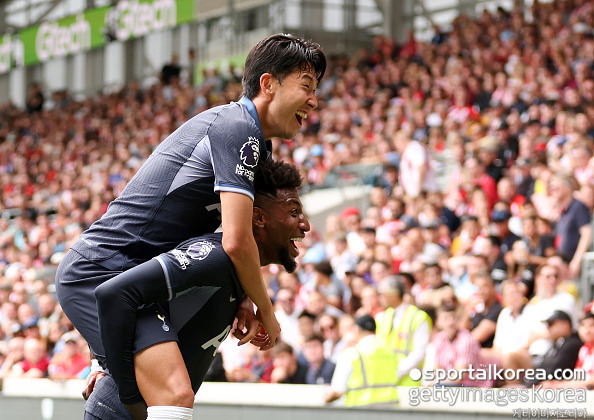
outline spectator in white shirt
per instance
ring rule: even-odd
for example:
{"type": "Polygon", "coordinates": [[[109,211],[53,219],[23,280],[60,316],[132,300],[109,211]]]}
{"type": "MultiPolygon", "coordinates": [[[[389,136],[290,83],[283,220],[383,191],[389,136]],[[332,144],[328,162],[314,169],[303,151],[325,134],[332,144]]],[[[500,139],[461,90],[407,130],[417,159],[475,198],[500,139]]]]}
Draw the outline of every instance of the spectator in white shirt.
{"type": "MultiPolygon", "coordinates": [[[[497,320],[496,329],[492,351],[495,355],[500,357],[504,355],[520,349],[526,345],[528,341],[528,335],[526,332],[528,329],[528,318],[524,313],[524,309],[526,305],[526,299],[523,293],[524,288],[522,282],[504,281],[502,284],[502,294],[504,306],[497,320]]],[[[484,352],[489,349],[483,349],[484,352]]]]}
{"type": "Polygon", "coordinates": [[[425,146],[421,143],[412,139],[405,131],[399,131],[395,137],[395,142],[397,150],[401,153],[400,170],[400,177],[401,183],[407,195],[414,198],[418,197],[422,191],[434,192],[438,190],[437,179],[434,170],[431,165],[430,156],[425,146]]]}
{"type": "Polygon", "coordinates": [[[298,318],[300,311],[296,309],[295,298],[295,294],[290,289],[282,288],[277,293],[275,302],[276,304],[276,308],[275,315],[281,327],[282,340],[293,347],[299,347],[298,336],[298,318]]]}

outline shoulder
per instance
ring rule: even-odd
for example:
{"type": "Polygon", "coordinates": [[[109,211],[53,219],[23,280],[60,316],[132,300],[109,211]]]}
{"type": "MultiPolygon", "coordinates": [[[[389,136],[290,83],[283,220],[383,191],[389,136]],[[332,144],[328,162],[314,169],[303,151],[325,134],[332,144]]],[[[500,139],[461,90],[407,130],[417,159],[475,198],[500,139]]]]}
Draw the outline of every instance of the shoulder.
{"type": "Polygon", "coordinates": [[[499,324],[501,320],[508,320],[511,315],[511,308],[509,307],[504,307],[506,308],[502,308],[501,312],[500,312],[498,320],[498,324],[499,324]]]}
{"type": "Polygon", "coordinates": [[[428,319],[430,318],[428,314],[423,310],[416,306],[412,305],[410,305],[406,310],[406,311],[410,311],[415,317],[420,317],[424,319],[428,319]]]}
{"type": "Polygon", "coordinates": [[[440,345],[446,341],[447,341],[446,334],[446,333],[442,331],[437,334],[432,342],[435,343],[436,348],[438,348],[442,346],[440,345]]]}
{"type": "Polygon", "coordinates": [[[322,366],[321,370],[327,372],[332,372],[335,370],[336,366],[336,364],[331,361],[327,359],[325,359],[322,366]]]}
{"type": "Polygon", "coordinates": [[[258,129],[253,119],[249,114],[244,106],[233,101],[232,103],[211,109],[217,114],[217,123],[212,126],[212,131],[223,131],[228,133],[252,135],[258,134],[258,129]]]}
{"type": "Polygon", "coordinates": [[[570,347],[575,347],[579,349],[583,346],[583,342],[579,337],[578,333],[574,331],[568,338],[567,343],[572,346],[570,347]]]}
{"type": "Polygon", "coordinates": [[[499,301],[495,301],[495,302],[491,307],[489,311],[489,313],[498,314],[503,310],[503,308],[499,301]]]}
{"type": "Polygon", "coordinates": [[[198,260],[203,260],[209,256],[214,257],[226,254],[222,246],[222,233],[218,232],[199,236],[190,239],[177,246],[173,252],[182,251],[190,258],[198,260]]]}
{"type": "Polygon", "coordinates": [[[572,305],[575,304],[575,297],[569,293],[565,292],[557,292],[552,299],[557,302],[564,303],[572,305]]]}
{"type": "Polygon", "coordinates": [[[461,330],[460,330],[456,339],[457,342],[462,345],[471,345],[475,343],[479,344],[478,343],[472,336],[469,330],[465,329],[461,330]]]}

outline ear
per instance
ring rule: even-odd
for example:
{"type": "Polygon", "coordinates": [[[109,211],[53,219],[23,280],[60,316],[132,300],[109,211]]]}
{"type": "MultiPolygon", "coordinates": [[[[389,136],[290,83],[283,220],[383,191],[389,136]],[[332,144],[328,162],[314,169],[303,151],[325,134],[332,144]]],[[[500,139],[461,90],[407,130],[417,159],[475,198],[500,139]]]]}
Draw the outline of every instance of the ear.
{"type": "Polygon", "coordinates": [[[266,216],[265,211],[258,207],[254,207],[253,210],[253,216],[252,220],[254,229],[255,228],[264,228],[264,227],[266,223],[266,216]]]}
{"type": "Polygon", "coordinates": [[[277,82],[275,78],[269,73],[263,73],[260,78],[260,92],[264,94],[268,99],[272,99],[273,96],[276,89],[277,82]]]}

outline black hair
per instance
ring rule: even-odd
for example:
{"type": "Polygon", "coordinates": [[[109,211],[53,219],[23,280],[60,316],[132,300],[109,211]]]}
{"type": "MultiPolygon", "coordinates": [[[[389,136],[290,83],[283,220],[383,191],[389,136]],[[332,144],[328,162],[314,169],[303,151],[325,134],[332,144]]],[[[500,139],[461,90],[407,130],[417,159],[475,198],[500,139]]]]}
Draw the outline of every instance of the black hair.
{"type": "Polygon", "coordinates": [[[298,319],[303,318],[308,318],[312,320],[312,322],[315,322],[317,317],[312,313],[306,310],[304,310],[298,315],[298,319]]]}
{"type": "Polygon", "coordinates": [[[266,159],[260,162],[255,172],[254,183],[254,187],[256,194],[272,198],[276,198],[278,189],[298,189],[302,183],[302,178],[296,166],[282,161],[274,161],[266,159]]]}
{"type": "Polygon", "coordinates": [[[253,100],[260,91],[260,77],[268,72],[280,82],[288,75],[296,70],[311,70],[319,82],[325,73],[326,67],[326,58],[319,44],[287,34],[276,34],[264,39],[254,46],[246,58],[245,67],[242,83],[244,95],[253,100]]]}
{"type": "Polygon", "coordinates": [[[502,243],[501,239],[497,236],[493,235],[489,235],[486,239],[489,241],[492,246],[496,246],[500,248],[502,243]]]}
{"type": "Polygon", "coordinates": [[[293,347],[285,342],[281,341],[278,341],[273,348],[273,355],[277,355],[281,353],[289,353],[290,355],[294,355],[294,351],[293,347]]]}
{"type": "Polygon", "coordinates": [[[439,315],[443,313],[454,313],[454,315],[457,311],[457,309],[455,306],[446,304],[446,305],[439,306],[436,310],[437,315],[439,315]]]}
{"type": "Polygon", "coordinates": [[[312,333],[305,337],[304,342],[304,343],[308,343],[313,341],[317,341],[321,343],[323,346],[324,340],[324,338],[318,334],[316,333],[312,333]]]}

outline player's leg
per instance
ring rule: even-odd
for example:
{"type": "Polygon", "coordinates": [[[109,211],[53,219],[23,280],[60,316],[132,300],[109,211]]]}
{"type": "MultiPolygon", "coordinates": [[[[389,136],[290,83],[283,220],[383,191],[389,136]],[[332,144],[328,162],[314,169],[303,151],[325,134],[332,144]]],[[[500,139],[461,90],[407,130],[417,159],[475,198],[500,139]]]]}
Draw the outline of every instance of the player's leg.
{"type": "Polygon", "coordinates": [[[64,312],[89,345],[91,351],[96,358],[103,363],[105,359],[105,354],[101,340],[99,329],[96,300],[94,293],[96,287],[119,273],[118,271],[112,271],[93,263],[71,249],[66,255],[58,269],[55,282],[57,298],[64,312]]]}
{"type": "Polygon", "coordinates": [[[177,335],[165,313],[159,305],[150,305],[139,310],[137,316],[134,350],[134,364],[136,380],[140,391],[148,407],[148,419],[152,420],[161,418],[174,419],[191,419],[194,395],[189,375],[177,343],[177,335]]]}
{"type": "Polygon", "coordinates": [[[236,293],[236,284],[221,284],[213,294],[212,287],[200,287],[168,303],[169,318],[161,305],[150,305],[139,310],[137,316],[134,350],[134,363],[136,380],[140,391],[148,406],[149,420],[156,419],[163,413],[164,418],[190,418],[195,394],[211,364],[216,350],[230,330],[238,304],[239,299],[230,300],[231,293],[236,293]],[[187,410],[178,410],[173,407],[184,408],[187,410]]]}
{"type": "Polygon", "coordinates": [[[194,395],[189,376],[180,351],[176,341],[168,341],[151,346],[134,355],[134,365],[137,382],[142,395],[148,406],[166,406],[193,407],[194,395]]]}

